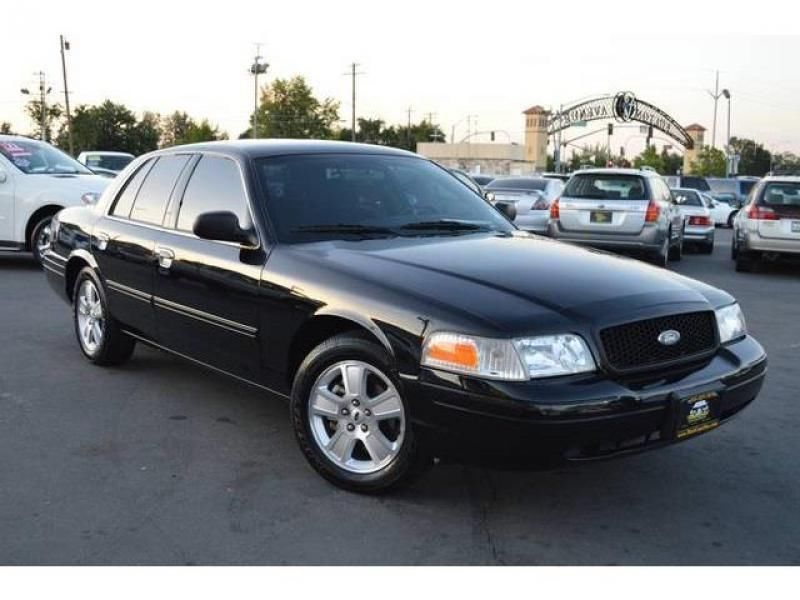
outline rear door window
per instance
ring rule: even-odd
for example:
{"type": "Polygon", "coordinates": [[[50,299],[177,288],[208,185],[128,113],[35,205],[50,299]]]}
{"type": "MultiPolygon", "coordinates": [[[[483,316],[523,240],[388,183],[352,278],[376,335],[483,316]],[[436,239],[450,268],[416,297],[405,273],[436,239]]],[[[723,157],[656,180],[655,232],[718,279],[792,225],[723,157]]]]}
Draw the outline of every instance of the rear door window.
{"type": "Polygon", "coordinates": [[[161,225],[167,204],[180,174],[191,157],[187,154],[181,155],[168,155],[159,157],[147,175],[136,197],[130,216],[132,220],[153,224],[161,225]]]}
{"type": "Polygon", "coordinates": [[[247,229],[251,224],[247,204],[247,198],[238,165],[231,159],[212,156],[203,156],[194,170],[184,192],[177,223],[177,229],[184,231],[191,232],[198,216],[206,212],[227,211],[234,213],[238,217],[240,226],[247,229]]]}
{"type": "Polygon", "coordinates": [[[119,194],[113,207],[110,213],[114,216],[127,219],[130,215],[131,209],[137,193],[144,179],[153,163],[153,158],[142,164],[136,171],[127,181],[119,194]]]}
{"type": "Polygon", "coordinates": [[[599,173],[575,174],[570,180],[565,189],[564,196],[572,198],[580,198],[606,200],[647,200],[647,193],[645,183],[642,177],[630,175],[599,173]]]}

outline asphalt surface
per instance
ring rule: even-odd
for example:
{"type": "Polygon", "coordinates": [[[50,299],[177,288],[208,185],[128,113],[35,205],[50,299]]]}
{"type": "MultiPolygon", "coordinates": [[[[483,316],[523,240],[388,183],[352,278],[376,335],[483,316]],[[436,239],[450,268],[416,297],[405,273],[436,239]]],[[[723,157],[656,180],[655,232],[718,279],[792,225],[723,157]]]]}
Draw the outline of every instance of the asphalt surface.
{"type": "Polygon", "coordinates": [[[718,430],[674,447],[622,459],[545,472],[516,472],[440,464],[412,487],[389,497],[363,497],[340,491],[315,475],[296,448],[284,401],[139,345],[132,361],[122,368],[100,369],[83,360],[73,335],[68,309],[51,291],[28,256],[0,256],[0,564],[793,564],[800,564],[800,372],[800,269],[777,265],[760,274],[736,274],[728,257],[730,233],[720,229],[714,256],[688,255],[674,269],[733,292],[745,310],[750,329],[770,353],[770,371],[760,398],[741,415],[718,430]]]}

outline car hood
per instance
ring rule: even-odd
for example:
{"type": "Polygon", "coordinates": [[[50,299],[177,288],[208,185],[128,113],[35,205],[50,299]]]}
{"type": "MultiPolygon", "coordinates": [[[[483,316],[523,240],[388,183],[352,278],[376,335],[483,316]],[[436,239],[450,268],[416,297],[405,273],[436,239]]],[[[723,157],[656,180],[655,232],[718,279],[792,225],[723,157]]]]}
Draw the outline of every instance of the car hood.
{"type": "Polygon", "coordinates": [[[425,300],[432,308],[445,307],[471,320],[506,331],[518,332],[536,327],[536,321],[547,313],[567,321],[577,320],[594,323],[636,319],[644,315],[705,309],[730,303],[734,299],[721,290],[642,262],[518,232],[513,234],[476,234],[451,237],[421,238],[400,238],[354,242],[321,242],[294,247],[311,264],[324,265],[327,272],[334,271],[425,300]]]}

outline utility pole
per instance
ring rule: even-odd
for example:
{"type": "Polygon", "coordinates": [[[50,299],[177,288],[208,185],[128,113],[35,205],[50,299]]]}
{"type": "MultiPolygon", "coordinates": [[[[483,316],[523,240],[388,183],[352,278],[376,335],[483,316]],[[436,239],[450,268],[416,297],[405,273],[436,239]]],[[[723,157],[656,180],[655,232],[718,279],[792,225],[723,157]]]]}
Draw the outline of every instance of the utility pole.
{"type": "Polygon", "coordinates": [[[258,137],[257,133],[258,119],[257,121],[258,105],[258,94],[259,90],[258,83],[258,78],[259,74],[265,74],[269,66],[266,62],[262,63],[260,62],[263,57],[260,54],[260,50],[261,44],[256,44],[256,52],[253,63],[250,68],[250,72],[254,77],[254,107],[252,123],[252,138],[255,139],[258,137]]]}
{"type": "Polygon", "coordinates": [[[411,115],[413,111],[412,107],[407,108],[407,145],[409,150],[412,151],[411,138],[411,115]]]}
{"type": "Polygon", "coordinates": [[[716,74],[715,90],[713,93],[709,90],[707,90],[709,94],[714,100],[714,110],[712,132],[712,148],[715,148],[716,133],[717,115],[718,101],[722,94],[719,90],[719,72],[717,69],[716,74]]]}
{"type": "Polygon", "coordinates": [[[60,35],[60,47],[62,66],[66,116],[68,133],[68,139],[69,153],[74,156],[73,132],[72,127],[67,76],[65,56],[65,51],[70,50],[70,43],[66,40],[65,40],[63,35],[60,35]]]}
{"type": "Polygon", "coordinates": [[[41,127],[40,138],[42,141],[46,141],[47,110],[46,101],[46,89],[45,87],[46,83],[45,74],[42,70],[38,72],[39,78],[40,101],[41,111],[41,127]]]}
{"type": "Polygon", "coordinates": [[[356,77],[365,73],[355,70],[361,65],[359,63],[353,62],[351,65],[351,70],[346,74],[351,76],[352,80],[351,88],[352,96],[351,130],[351,141],[356,142],[356,77]]]}

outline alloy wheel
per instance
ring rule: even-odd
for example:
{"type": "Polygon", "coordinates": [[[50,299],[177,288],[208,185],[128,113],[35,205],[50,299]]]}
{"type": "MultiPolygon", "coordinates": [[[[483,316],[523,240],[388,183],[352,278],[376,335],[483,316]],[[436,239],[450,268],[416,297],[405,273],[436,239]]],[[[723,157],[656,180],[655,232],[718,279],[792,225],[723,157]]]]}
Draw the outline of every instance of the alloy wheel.
{"type": "Polygon", "coordinates": [[[89,354],[94,354],[102,344],[105,333],[105,318],[99,293],[94,283],[87,279],[82,282],[79,288],[76,303],[76,316],[78,323],[78,330],[80,341],[85,351],[89,354]]]}
{"type": "Polygon", "coordinates": [[[338,467],[352,473],[367,474],[379,471],[391,463],[398,455],[402,447],[406,424],[403,403],[396,388],[386,375],[372,365],[360,361],[350,360],[337,363],[327,368],[317,379],[311,390],[308,402],[308,416],[311,433],[317,445],[326,457],[338,467]]]}

